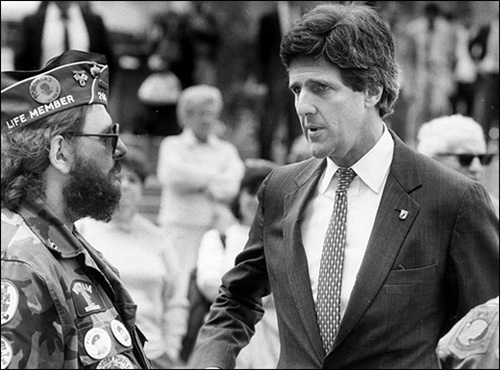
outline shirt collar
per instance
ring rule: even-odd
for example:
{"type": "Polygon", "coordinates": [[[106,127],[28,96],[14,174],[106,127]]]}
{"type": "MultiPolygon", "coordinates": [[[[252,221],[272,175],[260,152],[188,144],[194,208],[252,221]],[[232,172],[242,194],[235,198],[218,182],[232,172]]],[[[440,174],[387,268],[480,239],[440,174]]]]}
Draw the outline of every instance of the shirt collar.
{"type": "Polygon", "coordinates": [[[83,252],[83,247],[77,238],[76,239],[71,230],[44,204],[40,200],[33,201],[27,199],[21,203],[18,213],[22,216],[26,223],[30,228],[50,250],[64,258],[72,258],[83,252]]]}
{"type": "MultiPolygon", "coordinates": [[[[371,189],[377,194],[381,189],[391,164],[394,150],[394,142],[384,122],[384,130],[383,134],[375,146],[351,167],[356,173],[359,178],[371,189]]],[[[319,184],[319,191],[324,194],[327,190],[335,173],[339,167],[329,158],[327,158],[327,164],[322,178],[319,184]]]]}

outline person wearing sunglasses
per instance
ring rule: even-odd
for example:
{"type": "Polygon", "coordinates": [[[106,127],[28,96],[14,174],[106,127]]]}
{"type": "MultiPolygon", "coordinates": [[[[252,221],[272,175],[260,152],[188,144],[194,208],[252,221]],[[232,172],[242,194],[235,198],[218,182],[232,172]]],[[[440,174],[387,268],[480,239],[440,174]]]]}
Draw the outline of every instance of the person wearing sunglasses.
{"type": "MultiPolygon", "coordinates": [[[[493,161],[494,154],[488,152],[484,132],[482,126],[472,118],[458,114],[439,117],[423,124],[418,133],[417,151],[431,157],[448,167],[478,182],[482,182],[488,165],[493,161]]],[[[492,200],[497,216],[499,215],[499,200],[495,195],[490,192],[490,196],[492,200]]]]}
{"type": "Polygon", "coordinates": [[[62,134],[74,137],[94,137],[101,138],[101,141],[109,144],[112,149],[112,153],[115,154],[118,143],[119,137],[119,123],[115,123],[104,133],[91,133],[77,132],[71,131],[65,132],[62,134]]]}
{"type": "Polygon", "coordinates": [[[75,222],[86,217],[109,222],[121,199],[120,162],[128,150],[119,137],[119,124],[114,123],[107,109],[109,78],[109,69],[104,55],[71,50],[51,59],[40,71],[1,71],[1,120],[2,149],[1,153],[2,313],[2,368],[151,368],[151,363],[144,351],[145,338],[136,325],[136,305],[115,268],[77,230],[75,222]]]}

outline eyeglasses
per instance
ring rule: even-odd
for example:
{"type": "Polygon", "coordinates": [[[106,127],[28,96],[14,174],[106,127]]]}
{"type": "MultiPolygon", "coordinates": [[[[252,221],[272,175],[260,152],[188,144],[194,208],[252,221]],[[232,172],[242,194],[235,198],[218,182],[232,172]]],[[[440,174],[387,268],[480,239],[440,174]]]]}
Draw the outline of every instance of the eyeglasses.
{"type": "Polygon", "coordinates": [[[119,123],[114,123],[110,130],[110,133],[100,134],[91,134],[76,132],[66,132],[63,134],[73,135],[71,136],[80,137],[100,137],[111,138],[112,147],[113,149],[112,153],[114,154],[115,153],[119,137],[119,123]]]}
{"type": "Polygon", "coordinates": [[[469,167],[474,159],[475,158],[477,157],[482,165],[486,165],[490,164],[494,156],[494,154],[465,154],[445,153],[440,153],[442,154],[438,154],[438,156],[455,156],[458,160],[461,166],[464,167],[469,167]]]}

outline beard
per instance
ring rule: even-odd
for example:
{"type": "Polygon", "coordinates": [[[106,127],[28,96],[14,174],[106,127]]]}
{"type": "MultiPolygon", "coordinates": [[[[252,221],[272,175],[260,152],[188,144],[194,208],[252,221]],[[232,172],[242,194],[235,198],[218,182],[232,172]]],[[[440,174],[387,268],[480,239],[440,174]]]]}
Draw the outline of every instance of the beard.
{"type": "Polygon", "coordinates": [[[70,179],[63,189],[63,197],[66,207],[66,211],[69,217],[76,220],[87,217],[100,221],[109,222],[113,214],[119,205],[121,194],[120,183],[116,180],[121,167],[118,161],[107,175],[103,174],[98,166],[90,160],[77,156],[73,167],[70,172],[70,179]]]}

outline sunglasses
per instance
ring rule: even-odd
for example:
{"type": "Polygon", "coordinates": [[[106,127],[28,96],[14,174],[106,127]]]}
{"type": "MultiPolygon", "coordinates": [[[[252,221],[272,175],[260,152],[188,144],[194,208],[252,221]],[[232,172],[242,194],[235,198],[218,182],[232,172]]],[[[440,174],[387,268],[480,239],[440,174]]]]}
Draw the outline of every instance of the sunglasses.
{"type": "Polygon", "coordinates": [[[458,160],[461,166],[464,167],[469,167],[474,159],[475,158],[477,157],[482,165],[486,165],[490,164],[494,156],[494,154],[477,154],[479,155],[471,154],[464,154],[446,153],[437,154],[440,156],[455,156],[458,160]]]}
{"type": "Polygon", "coordinates": [[[119,123],[114,123],[110,130],[110,133],[98,134],[91,134],[75,132],[65,132],[65,134],[71,135],[77,137],[102,137],[109,138],[113,141],[111,141],[113,150],[112,152],[113,154],[115,153],[119,137],[119,123]]]}

